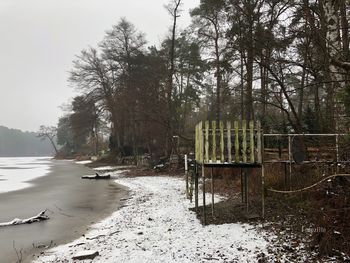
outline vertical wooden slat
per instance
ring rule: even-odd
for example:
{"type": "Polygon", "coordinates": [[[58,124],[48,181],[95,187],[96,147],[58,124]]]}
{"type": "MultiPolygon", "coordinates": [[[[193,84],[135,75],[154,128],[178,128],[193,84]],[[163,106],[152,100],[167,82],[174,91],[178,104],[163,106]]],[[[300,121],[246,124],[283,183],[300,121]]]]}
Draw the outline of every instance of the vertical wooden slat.
{"type": "Polygon", "coordinates": [[[203,142],[203,124],[201,121],[199,124],[199,157],[200,163],[203,163],[203,149],[204,151],[203,142]]]}
{"type": "Polygon", "coordinates": [[[224,151],[224,126],[223,121],[220,121],[219,126],[220,124],[220,153],[221,159],[220,157],[221,163],[223,163],[225,162],[224,151]]]}
{"type": "Polygon", "coordinates": [[[232,162],[231,147],[232,149],[231,138],[231,122],[229,121],[227,121],[227,144],[228,158],[228,162],[230,163],[232,162]]]}
{"type": "Polygon", "coordinates": [[[261,133],[261,125],[260,121],[257,121],[257,161],[258,163],[262,163],[262,143],[261,138],[262,140],[261,133]]]}
{"type": "Polygon", "coordinates": [[[249,123],[250,135],[250,162],[253,163],[255,162],[255,151],[254,147],[255,146],[254,137],[254,121],[251,120],[249,123]]]}
{"type": "Polygon", "coordinates": [[[238,121],[234,121],[235,135],[235,162],[239,162],[240,161],[240,157],[239,148],[240,147],[239,142],[239,125],[238,121]]]}
{"type": "Polygon", "coordinates": [[[208,163],[209,161],[209,121],[205,121],[205,162],[208,163]]]}
{"type": "Polygon", "coordinates": [[[216,121],[212,121],[212,162],[215,163],[216,163],[217,159],[216,161],[216,121]]]}
{"type": "Polygon", "coordinates": [[[247,142],[246,133],[247,125],[246,120],[242,120],[242,158],[244,163],[248,162],[247,161],[247,142]]]}

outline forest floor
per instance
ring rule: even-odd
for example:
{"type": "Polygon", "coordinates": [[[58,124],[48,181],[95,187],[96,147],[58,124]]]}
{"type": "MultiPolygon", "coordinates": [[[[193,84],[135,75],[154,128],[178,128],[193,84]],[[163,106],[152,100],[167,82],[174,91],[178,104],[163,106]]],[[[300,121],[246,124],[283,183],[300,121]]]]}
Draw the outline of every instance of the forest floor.
{"type": "MultiPolygon", "coordinates": [[[[91,226],[87,234],[72,242],[43,252],[34,262],[38,263],[51,262],[73,262],[72,258],[76,255],[87,251],[99,253],[92,262],[259,262],[339,262],[339,258],[320,258],[317,253],[309,250],[310,235],[296,233],[290,225],[294,225],[292,216],[289,221],[277,220],[278,216],[269,222],[256,220],[250,221],[244,220],[244,213],[240,216],[237,209],[239,205],[238,198],[225,198],[215,194],[215,218],[208,216],[208,226],[201,225],[201,214],[196,214],[193,210],[194,205],[185,196],[185,185],[182,176],[162,176],[152,171],[140,169],[131,169],[126,166],[120,168],[112,166],[96,168],[99,173],[110,173],[116,182],[129,188],[129,197],[125,199],[121,209],[99,223],[91,226]]],[[[210,211],[211,194],[207,193],[207,211],[210,211]]],[[[91,260],[84,260],[80,262],[91,262],[91,260]]]]}

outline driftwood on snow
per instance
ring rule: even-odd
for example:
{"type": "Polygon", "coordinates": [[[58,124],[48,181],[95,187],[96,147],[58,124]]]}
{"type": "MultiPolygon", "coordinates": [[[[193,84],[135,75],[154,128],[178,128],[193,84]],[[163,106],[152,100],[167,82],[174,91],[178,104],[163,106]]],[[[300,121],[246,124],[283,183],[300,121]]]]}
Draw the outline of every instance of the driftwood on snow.
{"type": "Polygon", "coordinates": [[[0,223],[0,227],[10,226],[14,225],[27,224],[31,224],[31,223],[43,221],[49,219],[49,217],[45,214],[46,212],[46,210],[44,210],[37,215],[26,219],[22,219],[16,218],[11,221],[2,223],[0,223]]]}
{"type": "Polygon", "coordinates": [[[110,179],[110,175],[100,175],[97,173],[94,174],[96,175],[89,175],[83,176],[80,178],[85,179],[94,179],[96,180],[101,179],[110,179]]]}

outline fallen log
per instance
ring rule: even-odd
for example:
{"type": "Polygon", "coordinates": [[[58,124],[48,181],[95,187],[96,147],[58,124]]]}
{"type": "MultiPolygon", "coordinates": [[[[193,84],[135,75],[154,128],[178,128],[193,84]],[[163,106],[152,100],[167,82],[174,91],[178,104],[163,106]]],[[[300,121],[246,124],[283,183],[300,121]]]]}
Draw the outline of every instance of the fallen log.
{"type": "Polygon", "coordinates": [[[15,225],[26,224],[30,224],[36,222],[44,221],[49,219],[49,217],[45,214],[47,210],[44,210],[37,215],[26,219],[22,219],[16,218],[11,221],[2,223],[0,223],[0,227],[10,226],[15,225]]]}
{"type": "Polygon", "coordinates": [[[107,180],[105,179],[110,179],[111,176],[109,175],[100,175],[97,173],[94,174],[96,175],[89,175],[83,176],[80,178],[85,179],[92,179],[96,180],[103,179],[107,180]]]}

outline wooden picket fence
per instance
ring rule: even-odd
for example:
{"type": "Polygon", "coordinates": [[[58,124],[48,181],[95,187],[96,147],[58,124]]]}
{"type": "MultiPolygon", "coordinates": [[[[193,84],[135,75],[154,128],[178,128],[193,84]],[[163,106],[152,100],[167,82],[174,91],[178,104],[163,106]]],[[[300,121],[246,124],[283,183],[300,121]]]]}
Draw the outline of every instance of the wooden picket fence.
{"type": "Polygon", "coordinates": [[[244,120],[240,122],[238,121],[230,122],[232,121],[210,121],[205,121],[197,124],[195,130],[195,159],[198,164],[238,164],[262,164],[262,131],[260,122],[248,121],[244,120]]]}

